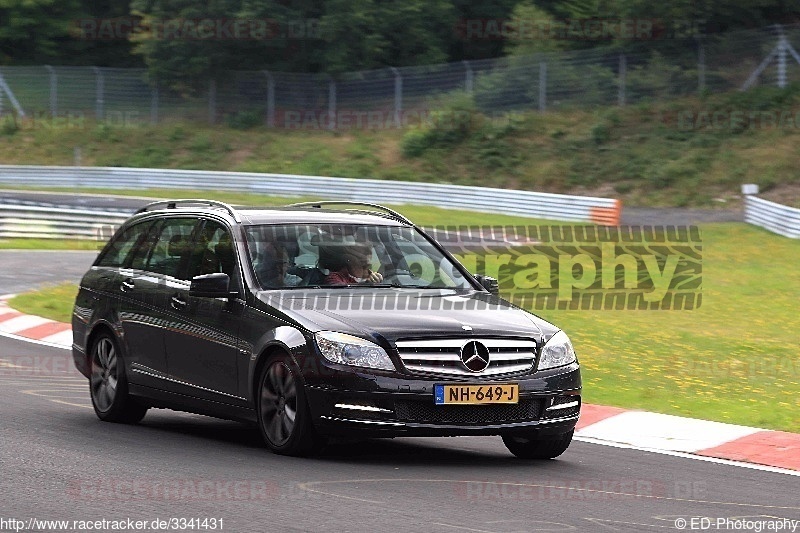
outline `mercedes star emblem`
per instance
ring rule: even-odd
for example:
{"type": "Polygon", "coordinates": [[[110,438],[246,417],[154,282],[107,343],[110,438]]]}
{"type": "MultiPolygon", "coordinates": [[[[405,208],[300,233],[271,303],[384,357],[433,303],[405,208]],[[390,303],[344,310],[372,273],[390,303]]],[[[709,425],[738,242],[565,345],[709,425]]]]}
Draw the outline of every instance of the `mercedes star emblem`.
{"type": "Polygon", "coordinates": [[[476,341],[468,341],[461,349],[460,357],[462,362],[467,369],[475,373],[484,371],[489,366],[490,360],[489,349],[483,344],[476,341]]]}

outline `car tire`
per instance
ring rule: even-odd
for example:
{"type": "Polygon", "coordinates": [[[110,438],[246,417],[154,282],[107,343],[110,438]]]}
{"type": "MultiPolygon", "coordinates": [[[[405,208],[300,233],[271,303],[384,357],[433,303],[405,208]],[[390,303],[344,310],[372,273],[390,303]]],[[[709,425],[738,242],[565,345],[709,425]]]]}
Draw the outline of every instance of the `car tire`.
{"type": "Polygon", "coordinates": [[[123,360],[116,339],[109,333],[104,332],[98,335],[93,341],[90,353],[90,364],[91,372],[89,380],[91,401],[96,414],[103,421],[135,424],[142,420],[146,413],[148,408],[137,403],[128,393],[128,384],[123,360]]]}
{"type": "Polygon", "coordinates": [[[257,404],[258,424],[263,440],[272,451],[280,455],[305,456],[318,451],[324,444],[324,439],[318,434],[313,426],[303,384],[299,370],[288,356],[279,356],[269,360],[260,374],[257,391],[257,404]]]}
{"type": "Polygon", "coordinates": [[[523,435],[515,434],[507,434],[502,436],[503,441],[509,451],[517,457],[523,459],[533,459],[537,460],[552,459],[559,456],[566,451],[570,444],[573,436],[574,430],[567,433],[558,435],[538,438],[531,438],[523,435]]]}

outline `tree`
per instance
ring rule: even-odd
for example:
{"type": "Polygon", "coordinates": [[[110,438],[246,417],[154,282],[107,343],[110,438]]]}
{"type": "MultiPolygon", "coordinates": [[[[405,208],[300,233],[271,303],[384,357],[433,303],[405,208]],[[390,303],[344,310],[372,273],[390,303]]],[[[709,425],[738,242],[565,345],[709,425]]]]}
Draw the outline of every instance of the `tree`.
{"type": "Polygon", "coordinates": [[[80,6],[77,0],[0,0],[0,41],[0,64],[23,63],[46,63],[58,57],[60,51],[59,44],[68,39],[75,20],[80,16],[80,6]]]}
{"type": "Polygon", "coordinates": [[[242,53],[246,55],[254,67],[280,71],[305,72],[325,71],[324,49],[326,44],[320,32],[320,20],[324,13],[325,0],[295,0],[290,2],[278,0],[245,0],[239,16],[244,19],[266,21],[272,30],[265,40],[242,42],[242,53]]]}
{"type": "Polygon", "coordinates": [[[236,17],[242,6],[242,0],[215,0],[199,3],[189,0],[131,0],[131,14],[141,17],[140,27],[130,36],[134,46],[133,52],[142,56],[152,79],[189,95],[200,88],[205,89],[209,77],[218,77],[225,71],[251,67],[240,52],[241,42],[252,37],[253,27],[236,26],[236,17]]]}
{"type": "Polygon", "coordinates": [[[397,1],[375,0],[327,0],[326,11],[320,22],[320,30],[326,42],[324,54],[326,70],[330,72],[437,63],[447,60],[447,44],[455,26],[456,14],[449,0],[409,0],[397,1]]]}

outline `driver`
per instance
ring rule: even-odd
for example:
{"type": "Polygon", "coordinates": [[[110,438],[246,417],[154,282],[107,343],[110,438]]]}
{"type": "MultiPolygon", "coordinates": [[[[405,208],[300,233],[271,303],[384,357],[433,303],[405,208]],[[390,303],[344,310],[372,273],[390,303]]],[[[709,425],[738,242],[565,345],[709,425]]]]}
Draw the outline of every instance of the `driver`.
{"type": "Polygon", "coordinates": [[[329,266],[330,272],[324,280],[324,284],[329,285],[345,285],[363,283],[378,283],[382,281],[383,277],[380,273],[372,271],[370,267],[370,260],[372,256],[372,250],[368,244],[358,243],[345,247],[337,257],[331,259],[329,266]]]}

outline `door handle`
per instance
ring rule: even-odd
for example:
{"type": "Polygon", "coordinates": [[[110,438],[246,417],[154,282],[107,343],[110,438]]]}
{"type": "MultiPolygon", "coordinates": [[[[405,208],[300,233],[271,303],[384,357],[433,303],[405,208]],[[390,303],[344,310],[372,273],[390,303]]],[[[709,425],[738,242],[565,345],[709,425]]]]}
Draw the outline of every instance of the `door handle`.
{"type": "Polygon", "coordinates": [[[132,290],[135,288],[135,284],[131,278],[129,278],[122,282],[120,289],[124,292],[129,291],[127,290],[132,290]]]}
{"type": "Polygon", "coordinates": [[[187,302],[179,297],[180,296],[173,296],[171,299],[171,305],[174,309],[178,310],[182,310],[186,308],[187,302]]]}

